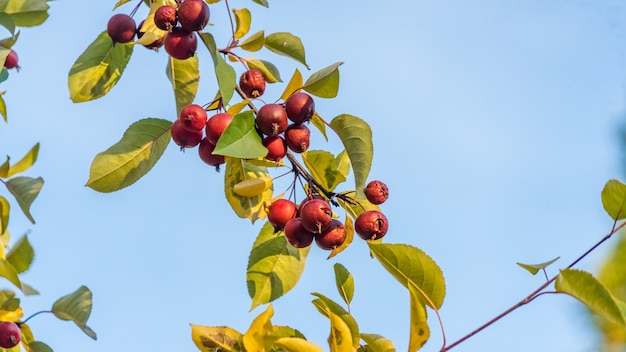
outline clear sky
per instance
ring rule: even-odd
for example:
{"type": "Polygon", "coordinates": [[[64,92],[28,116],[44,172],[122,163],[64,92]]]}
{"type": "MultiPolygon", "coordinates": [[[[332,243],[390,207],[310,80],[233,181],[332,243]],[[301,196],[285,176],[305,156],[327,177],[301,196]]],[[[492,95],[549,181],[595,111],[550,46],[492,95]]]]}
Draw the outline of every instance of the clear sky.
{"type": "MultiPolygon", "coordinates": [[[[556,1],[521,0],[350,2],[323,0],[314,2],[270,1],[270,10],[247,1],[231,1],[232,8],[250,7],[253,14],[252,31],[289,31],[301,37],[312,71],[342,60],[340,93],[335,100],[316,99],[319,114],[328,119],[345,112],[368,120],[374,132],[375,155],[370,178],[386,181],[392,196],[382,207],[391,222],[386,242],[415,244],[431,255],[443,269],[448,291],[441,313],[449,341],[456,340],[532,292],[544,280],[516,266],[516,262],[537,263],[561,257],[549,273],[567,265],[610,230],[612,223],[601,207],[600,192],[609,178],[623,178],[618,132],[623,124],[626,39],[626,5],[619,1],[556,1]]],[[[176,118],[173,93],[165,74],[166,54],[137,47],[123,77],[110,94],[92,103],[72,104],[67,89],[67,74],[73,62],[105,27],[115,1],[51,1],[50,19],[40,27],[24,30],[16,47],[22,69],[2,84],[9,111],[9,124],[0,128],[1,152],[17,158],[40,140],[40,158],[28,176],[42,176],[47,182],[31,210],[38,224],[31,226],[15,205],[9,228],[15,237],[27,230],[38,257],[24,280],[41,291],[42,296],[22,299],[26,314],[49,308],[55,299],[85,284],[94,292],[94,307],[89,324],[100,335],[96,343],[70,324],[45,315],[32,320],[34,335],[58,351],[194,351],[188,324],[228,325],[243,332],[263,307],[251,312],[245,279],[247,256],[261,225],[237,218],[223,197],[223,176],[201,162],[194,149],[182,154],[172,143],[154,169],[136,184],[115,194],[100,194],[84,186],[93,156],[118,141],[127,126],[143,117],[176,118]]],[[[407,350],[409,303],[407,291],[371,259],[364,243],[358,241],[331,261],[318,247],[311,250],[303,277],[295,289],[274,303],[274,323],[298,328],[310,339],[326,348],[329,322],[314,309],[309,292],[320,292],[339,301],[332,274],[334,262],[342,262],[355,276],[356,292],[352,309],[362,332],[379,333],[393,340],[399,351],[407,350]]],[[[459,346],[453,351],[556,351],[579,352],[594,351],[594,337],[580,304],[566,296],[550,295],[540,298],[459,346]]],[[[200,45],[198,53],[204,74],[196,102],[207,104],[216,94],[209,53],[200,45]]],[[[227,44],[226,10],[222,3],[211,6],[212,31],[219,46],[227,44]]],[[[286,81],[297,66],[308,77],[303,66],[263,50],[258,56],[276,63],[286,81]]],[[[431,321],[432,337],[423,351],[438,351],[442,341],[435,319],[431,321]]],[[[583,261],[578,267],[594,271],[610,244],[583,261]]],[[[315,136],[312,148],[340,151],[336,138],[328,143],[315,136]]],[[[278,97],[284,85],[269,88],[265,95],[278,97]]],[[[129,13],[134,5],[129,3],[115,12],[129,13]]],[[[137,19],[148,13],[144,6],[137,19]]]]}

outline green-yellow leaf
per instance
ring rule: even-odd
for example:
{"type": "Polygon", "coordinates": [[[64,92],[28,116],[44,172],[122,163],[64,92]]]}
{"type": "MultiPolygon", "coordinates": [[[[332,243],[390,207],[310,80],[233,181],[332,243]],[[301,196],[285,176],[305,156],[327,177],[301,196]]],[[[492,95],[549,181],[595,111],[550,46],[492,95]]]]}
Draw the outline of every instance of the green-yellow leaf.
{"type": "Polygon", "coordinates": [[[11,34],[15,33],[16,26],[11,16],[3,12],[0,12],[0,25],[6,28],[11,34]]]}
{"type": "Polygon", "coordinates": [[[328,137],[326,133],[326,125],[322,118],[321,117],[317,112],[315,112],[312,117],[310,121],[322,134],[326,141],[328,141],[328,137]]]}
{"type": "Polygon", "coordinates": [[[131,1],[132,0],[119,0],[115,5],[113,9],[114,10],[121,6],[122,5],[131,1]]]}
{"type": "Polygon", "coordinates": [[[255,52],[260,50],[263,48],[265,41],[264,31],[262,30],[255,33],[250,36],[242,42],[240,43],[240,47],[245,50],[252,52],[255,52]]]}
{"type": "Polygon", "coordinates": [[[210,33],[203,32],[199,36],[209,51],[214,63],[214,68],[217,79],[220,92],[223,101],[223,105],[227,105],[230,101],[234,93],[236,86],[236,72],[223,58],[217,49],[214,38],[210,33]]]}
{"type": "Polygon", "coordinates": [[[255,69],[260,71],[263,75],[267,83],[271,83],[282,82],[278,68],[273,64],[269,62],[264,60],[259,60],[250,58],[245,60],[246,61],[250,69],[255,69]]]}
{"type": "Polygon", "coordinates": [[[527,264],[519,263],[519,262],[516,264],[528,271],[533,275],[536,275],[539,270],[543,270],[553,263],[557,261],[560,257],[557,257],[549,261],[538,264],[527,264]]]}
{"type": "Polygon", "coordinates": [[[266,167],[257,166],[250,162],[242,159],[234,158],[229,158],[226,163],[225,174],[225,190],[226,198],[234,211],[239,217],[250,219],[253,224],[256,220],[265,218],[268,215],[264,204],[272,199],[273,189],[271,188],[257,196],[249,197],[239,195],[234,192],[234,186],[239,183],[245,180],[260,177],[269,177],[269,173],[266,167]]]}
{"type": "Polygon", "coordinates": [[[364,191],[366,181],[370,171],[374,152],[373,149],[372,134],[370,126],[363,120],[355,116],[343,114],[336,117],[331,121],[330,126],[339,136],[348,154],[354,172],[356,195],[357,198],[361,199],[365,198],[364,191]]]}
{"type": "Polygon", "coordinates": [[[251,159],[263,157],[268,153],[267,148],[263,146],[261,138],[256,130],[254,114],[250,109],[234,116],[231,122],[220,137],[213,153],[236,158],[251,159]]]}
{"type": "Polygon", "coordinates": [[[626,184],[614,179],[608,181],[602,191],[601,196],[602,201],[605,211],[610,215],[612,219],[616,220],[620,220],[626,218],[626,211],[624,211],[624,205],[626,201],[626,184]]]}
{"type": "Polygon", "coordinates": [[[95,340],[97,339],[96,333],[86,325],[92,310],[92,292],[85,286],[81,286],[74,292],[60,298],[54,303],[51,310],[56,317],[62,320],[71,320],[86,334],[90,337],[95,340]]]}
{"type": "Polygon", "coordinates": [[[258,4],[267,8],[269,7],[269,4],[267,0],[254,0],[252,1],[258,4]]]}
{"type": "Polygon", "coordinates": [[[4,277],[5,278],[14,285],[18,288],[21,289],[21,283],[16,270],[8,261],[4,259],[0,259],[0,277],[4,277]]]}
{"type": "Polygon", "coordinates": [[[29,348],[30,348],[32,352],[53,352],[52,348],[51,348],[47,345],[44,343],[40,341],[34,341],[30,343],[29,344],[29,348]]]}
{"type": "Polygon", "coordinates": [[[1,114],[5,122],[9,121],[8,120],[6,105],[6,104],[3,97],[4,92],[0,93],[0,116],[1,114]]]}
{"type": "Polygon", "coordinates": [[[352,336],[349,328],[345,321],[340,317],[331,311],[329,310],[327,311],[330,322],[330,333],[328,338],[328,342],[330,347],[330,352],[353,352],[355,347],[353,345],[352,336]]]}
{"type": "Polygon", "coordinates": [[[146,118],[133,123],[125,132],[120,141],[103,152],[97,154],[91,165],[90,176],[86,186],[100,192],[113,192],[131,185],[152,169],[163,153],[171,138],[170,132],[171,122],[167,120],[152,118],[146,118]]]}
{"type": "Polygon", "coordinates": [[[314,178],[326,189],[332,192],[338,185],[346,180],[345,176],[341,171],[337,169],[338,161],[332,153],[321,150],[309,150],[301,154],[306,167],[314,178]]]}
{"type": "Polygon", "coordinates": [[[354,228],[352,219],[347,215],[344,221],[344,226],[346,233],[346,238],[342,244],[332,249],[327,258],[328,259],[332,258],[347,248],[352,242],[354,238],[354,228]]]}
{"type": "Polygon", "coordinates": [[[555,283],[555,287],[558,292],[565,293],[577,299],[598,314],[611,321],[626,328],[626,304],[618,300],[607,290],[605,286],[589,273],[584,271],[572,269],[566,269],[561,271],[555,283]]]}
{"type": "Polygon", "coordinates": [[[272,185],[272,177],[262,176],[254,178],[245,180],[238,183],[234,186],[233,191],[237,194],[241,196],[252,197],[257,196],[268,190],[272,185]]]}
{"type": "Polygon", "coordinates": [[[227,112],[228,114],[233,115],[233,116],[238,114],[248,105],[249,101],[250,100],[246,99],[236,104],[231,105],[228,109],[227,112]]]}
{"type": "Polygon", "coordinates": [[[21,159],[18,162],[6,169],[4,167],[0,168],[0,177],[7,178],[19,173],[23,172],[27,170],[36,162],[38,156],[39,146],[38,142],[36,145],[32,147],[30,151],[21,159]]]}
{"type": "Polygon", "coordinates": [[[358,347],[360,340],[360,334],[357,322],[352,315],[351,315],[341,306],[327,297],[319,293],[311,293],[318,298],[313,300],[313,304],[318,311],[326,317],[330,318],[328,313],[331,312],[342,320],[347,326],[351,336],[350,340],[352,341],[352,347],[356,349],[358,347]]]}
{"type": "Polygon", "coordinates": [[[243,351],[242,341],[241,343],[242,334],[236,330],[225,326],[219,326],[213,327],[190,324],[192,332],[192,340],[201,352],[212,352],[219,348],[220,350],[232,352],[238,352],[243,351]]]}
{"type": "Polygon", "coordinates": [[[273,329],[271,319],[274,313],[273,307],[270,303],[265,311],[260,314],[254,319],[249,328],[244,334],[242,338],[243,344],[246,351],[254,351],[263,352],[270,351],[272,345],[276,338],[272,336],[273,329]]]}
{"type": "Polygon", "coordinates": [[[334,268],[335,276],[335,280],[338,291],[344,302],[349,305],[352,300],[354,293],[354,278],[350,272],[343,265],[339,263],[335,263],[334,268]]]}
{"type": "Polygon", "coordinates": [[[304,84],[303,89],[313,95],[324,98],[333,98],[337,96],[339,87],[339,79],[340,77],[338,67],[344,63],[342,62],[338,62],[312,74],[304,84]]]}
{"type": "Polygon", "coordinates": [[[433,309],[439,309],[443,303],[445,292],[445,284],[443,274],[441,270],[434,260],[419,248],[404,244],[397,244],[375,243],[368,241],[368,245],[372,253],[385,269],[405,287],[413,286],[419,292],[427,305],[433,309]]]}
{"type": "Polygon", "coordinates": [[[236,24],[235,39],[240,39],[248,33],[250,29],[251,21],[251,15],[250,11],[246,8],[240,9],[234,9],[232,10],[235,16],[236,24]]]}
{"type": "Polygon", "coordinates": [[[283,337],[285,338],[280,338],[274,341],[274,346],[278,347],[282,350],[286,352],[323,352],[323,349],[319,346],[311,342],[301,338],[291,337],[283,337]]]}
{"type": "Polygon", "coordinates": [[[303,84],[303,79],[302,75],[298,69],[295,69],[294,73],[291,78],[280,97],[281,100],[285,100],[290,96],[295,93],[299,91],[303,84]]]}
{"type": "Polygon", "coordinates": [[[3,12],[11,16],[15,24],[16,25],[22,27],[34,26],[42,24],[48,17],[48,12],[49,6],[46,0],[5,0],[0,2],[0,12],[3,12]]]}
{"type": "Polygon", "coordinates": [[[184,60],[179,60],[169,57],[168,64],[166,70],[166,74],[170,81],[174,90],[176,105],[176,111],[180,112],[183,107],[193,102],[197,93],[200,77],[199,73],[198,56],[192,56],[191,58],[184,60]]]}
{"type": "Polygon", "coordinates": [[[31,245],[28,240],[28,236],[24,236],[14,244],[11,248],[7,255],[7,260],[15,269],[18,273],[22,273],[28,270],[35,256],[34,251],[31,245]]]}
{"type": "Polygon", "coordinates": [[[361,339],[367,343],[367,352],[394,352],[396,351],[395,347],[392,342],[388,339],[380,335],[376,334],[369,334],[361,333],[361,339]]]}
{"type": "Polygon", "coordinates": [[[265,39],[265,47],[269,49],[269,50],[278,54],[292,58],[309,68],[305,58],[305,50],[300,38],[288,32],[279,32],[268,35],[265,39]]]}
{"type": "Polygon", "coordinates": [[[297,284],[303,272],[310,247],[302,249],[296,248],[287,243],[286,239],[282,232],[276,233],[270,223],[266,223],[261,230],[253,245],[248,261],[246,280],[249,294],[252,299],[252,310],[259,305],[271,302],[287,293],[297,284]]]}
{"type": "Polygon", "coordinates": [[[133,52],[133,43],[113,45],[111,39],[105,30],[100,34],[78,58],[71,68],[69,73],[68,86],[71,100],[76,103],[90,101],[101,97],[107,94],[118,82],[133,52]]]}
{"type": "Polygon", "coordinates": [[[6,198],[2,196],[0,196],[0,234],[2,234],[6,232],[9,221],[10,208],[10,204],[6,198]]]}
{"type": "Polygon", "coordinates": [[[22,211],[34,225],[35,221],[30,212],[30,206],[39,193],[44,183],[43,179],[41,177],[37,178],[33,178],[20,176],[21,177],[15,177],[4,183],[9,191],[15,198],[22,211]]]}
{"type": "Polygon", "coordinates": [[[411,352],[420,350],[426,343],[430,336],[430,330],[427,321],[426,307],[421,293],[415,286],[408,286],[410,297],[410,330],[409,347],[408,351],[411,352]]]}

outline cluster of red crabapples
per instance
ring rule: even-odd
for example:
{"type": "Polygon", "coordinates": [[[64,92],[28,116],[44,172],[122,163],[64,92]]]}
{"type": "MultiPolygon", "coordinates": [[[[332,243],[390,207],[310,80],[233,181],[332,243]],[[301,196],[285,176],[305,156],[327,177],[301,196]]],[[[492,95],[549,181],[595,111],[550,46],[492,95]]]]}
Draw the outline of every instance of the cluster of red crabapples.
{"type": "MultiPolygon", "coordinates": [[[[305,248],[311,245],[313,241],[321,248],[325,250],[332,250],[340,246],[345,242],[347,235],[345,225],[339,220],[332,217],[333,213],[329,202],[319,194],[310,195],[298,206],[289,199],[278,199],[269,206],[268,213],[268,220],[277,231],[283,231],[288,243],[297,248],[305,248]]],[[[377,210],[366,210],[357,216],[354,225],[355,232],[364,240],[374,240],[382,238],[388,231],[388,221],[385,215],[377,210]]],[[[373,204],[382,204],[389,196],[388,188],[383,182],[376,180],[368,183],[365,189],[366,198],[373,204]]]]}
{"type": "MultiPolygon", "coordinates": [[[[154,22],[156,27],[167,32],[164,36],[144,46],[150,49],[157,49],[164,46],[167,53],[175,59],[184,60],[195,55],[198,41],[196,32],[201,30],[208,24],[210,13],[209,7],[204,0],[186,0],[178,2],[178,6],[163,5],[154,12],[154,22]]],[[[143,20],[138,27],[131,16],[124,14],[115,14],[109,20],[107,26],[107,33],[115,43],[127,43],[133,41],[136,34],[139,39],[145,34],[141,31],[143,20]]]]}

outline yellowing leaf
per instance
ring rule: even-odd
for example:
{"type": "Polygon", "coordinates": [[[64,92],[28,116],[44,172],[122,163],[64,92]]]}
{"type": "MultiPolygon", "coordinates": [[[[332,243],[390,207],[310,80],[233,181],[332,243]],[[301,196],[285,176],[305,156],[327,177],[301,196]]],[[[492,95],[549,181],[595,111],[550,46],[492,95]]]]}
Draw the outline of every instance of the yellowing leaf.
{"type": "Polygon", "coordinates": [[[199,73],[199,58],[195,55],[185,60],[179,60],[169,57],[168,64],[166,68],[166,74],[170,81],[174,90],[176,105],[176,111],[180,112],[184,106],[192,103],[196,96],[198,88],[200,76],[199,73]]]}
{"type": "Polygon", "coordinates": [[[334,313],[329,310],[327,311],[331,326],[328,341],[330,348],[330,352],[353,352],[354,348],[352,338],[349,327],[344,321],[344,320],[334,313]]]}
{"type": "Polygon", "coordinates": [[[303,84],[303,79],[302,75],[298,69],[295,69],[294,73],[291,78],[280,97],[281,100],[285,100],[290,96],[295,93],[299,91],[303,84]]]}
{"type": "Polygon", "coordinates": [[[264,31],[262,30],[260,31],[255,33],[248,37],[247,39],[240,43],[240,47],[245,50],[252,52],[258,51],[259,50],[263,48],[265,40],[264,31]]]}
{"type": "Polygon", "coordinates": [[[27,170],[36,162],[38,155],[39,147],[39,143],[37,143],[31,149],[25,156],[16,163],[8,168],[5,174],[3,171],[0,175],[3,178],[7,178],[19,173],[23,172],[27,170]]]}
{"type": "Polygon", "coordinates": [[[41,177],[35,178],[19,176],[11,179],[5,183],[6,186],[9,191],[15,198],[22,211],[34,225],[35,221],[30,212],[30,206],[39,193],[44,183],[43,179],[41,177]]]}
{"type": "Polygon", "coordinates": [[[313,95],[324,98],[333,98],[337,96],[339,87],[339,72],[338,67],[344,63],[342,62],[338,62],[312,74],[304,84],[303,89],[313,95]]]}
{"type": "Polygon", "coordinates": [[[5,197],[0,196],[0,226],[1,226],[0,230],[0,234],[2,234],[6,232],[9,220],[10,206],[10,204],[5,197]]]}
{"type": "Polygon", "coordinates": [[[275,65],[270,62],[264,60],[260,60],[249,58],[245,60],[250,69],[255,69],[261,71],[267,83],[282,82],[278,69],[275,65]]]}
{"type": "Polygon", "coordinates": [[[212,352],[219,348],[220,349],[226,351],[243,351],[242,343],[241,342],[242,334],[236,330],[229,327],[224,326],[210,327],[191,324],[192,335],[192,339],[200,351],[212,352]]]}
{"type": "Polygon", "coordinates": [[[328,259],[332,258],[347,248],[352,242],[354,238],[354,227],[352,219],[348,216],[346,216],[344,222],[344,226],[346,233],[346,237],[344,241],[341,245],[336,247],[332,250],[327,258],[328,259]]]}
{"type": "Polygon", "coordinates": [[[361,339],[367,343],[367,352],[394,352],[396,351],[395,347],[392,342],[388,339],[380,335],[376,334],[369,334],[361,333],[361,339]]]}
{"type": "Polygon", "coordinates": [[[11,311],[4,310],[0,309],[0,321],[6,321],[17,322],[21,320],[23,316],[23,310],[20,306],[18,309],[11,311]]]}
{"type": "Polygon", "coordinates": [[[626,211],[623,209],[626,202],[626,184],[614,179],[607,182],[601,193],[601,197],[604,208],[611,218],[617,221],[618,220],[626,218],[626,211]]]}
{"type": "Polygon", "coordinates": [[[311,342],[301,338],[291,337],[283,337],[285,338],[280,338],[274,342],[274,346],[276,346],[280,348],[286,352],[323,352],[323,349],[319,346],[311,342]]]}
{"type": "Polygon", "coordinates": [[[237,194],[243,196],[249,197],[253,197],[261,194],[267,190],[272,186],[272,177],[262,176],[254,178],[245,180],[238,183],[233,187],[233,191],[237,194]]]}
{"type": "Polygon", "coordinates": [[[235,16],[236,24],[235,39],[239,39],[246,35],[249,32],[251,23],[251,15],[250,11],[246,8],[240,9],[234,9],[232,10],[235,16]]]}
{"type": "Polygon", "coordinates": [[[270,351],[275,338],[271,335],[273,331],[271,320],[274,313],[273,307],[270,303],[265,311],[260,314],[254,319],[249,328],[242,338],[243,344],[246,351],[250,351],[261,352],[270,351]]]}
{"type": "Polygon", "coordinates": [[[267,214],[264,203],[272,199],[273,189],[271,187],[259,195],[249,197],[240,195],[234,192],[235,185],[245,180],[261,177],[270,177],[266,167],[257,166],[250,162],[242,159],[233,158],[229,158],[226,163],[225,174],[225,190],[226,198],[237,215],[242,218],[248,218],[254,223],[256,220],[265,218],[267,214]]]}
{"type": "Polygon", "coordinates": [[[422,348],[429,338],[430,336],[430,330],[427,321],[426,307],[421,294],[413,285],[408,287],[410,294],[410,327],[409,352],[417,351],[422,348]]]}
{"type": "Polygon", "coordinates": [[[92,292],[85,286],[81,286],[75,291],[58,299],[53,305],[51,310],[56,317],[62,320],[69,320],[73,322],[86,334],[90,337],[95,340],[97,339],[96,333],[92,329],[88,327],[86,323],[91,313],[92,307],[92,292]]]}

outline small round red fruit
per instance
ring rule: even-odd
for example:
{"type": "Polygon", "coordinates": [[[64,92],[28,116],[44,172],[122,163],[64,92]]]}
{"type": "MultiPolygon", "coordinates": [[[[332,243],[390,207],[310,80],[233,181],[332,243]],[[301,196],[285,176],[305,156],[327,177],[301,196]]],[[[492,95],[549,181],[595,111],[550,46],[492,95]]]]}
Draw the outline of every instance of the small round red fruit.
{"type": "Polygon", "coordinates": [[[135,36],[136,30],[136,23],[133,18],[125,14],[114,14],[109,20],[107,24],[107,32],[109,36],[110,36],[114,43],[127,43],[133,40],[135,36]]]}
{"type": "Polygon", "coordinates": [[[256,122],[257,126],[262,133],[268,136],[275,136],[284,132],[288,126],[288,120],[287,115],[283,106],[279,104],[266,104],[259,109],[256,118],[256,122]]]}
{"type": "Polygon", "coordinates": [[[268,153],[265,157],[265,159],[278,162],[280,160],[286,155],[287,149],[286,143],[282,136],[274,136],[272,137],[266,137],[262,140],[262,144],[268,149],[268,153]]]}
{"type": "Polygon", "coordinates": [[[311,245],[314,239],[315,235],[311,232],[302,227],[300,218],[293,218],[287,222],[284,228],[284,233],[288,243],[294,247],[299,248],[305,248],[311,245]]]}
{"type": "Polygon", "coordinates": [[[198,149],[199,155],[202,160],[209,165],[214,166],[219,172],[219,166],[225,163],[225,158],[221,155],[213,154],[214,148],[215,150],[215,145],[213,144],[205,137],[200,141],[198,149]]]}
{"type": "Polygon", "coordinates": [[[282,198],[275,201],[269,206],[267,218],[270,223],[276,231],[284,229],[285,226],[288,221],[296,217],[296,207],[295,203],[290,200],[282,198]]]}
{"type": "Polygon", "coordinates": [[[15,347],[19,343],[21,339],[21,332],[19,327],[16,323],[12,322],[0,322],[0,347],[7,349],[15,347]]]}
{"type": "Polygon", "coordinates": [[[172,57],[180,60],[184,60],[194,56],[197,49],[197,37],[195,32],[191,32],[179,27],[175,27],[169,32],[165,34],[164,41],[165,51],[172,57]]]}
{"type": "Polygon", "coordinates": [[[321,248],[325,250],[332,250],[343,244],[345,242],[347,235],[346,230],[344,224],[340,221],[333,218],[328,228],[321,233],[315,235],[315,241],[317,245],[321,248]]]}
{"type": "Polygon", "coordinates": [[[188,31],[192,32],[201,30],[208,24],[210,13],[209,7],[204,0],[186,0],[179,5],[177,13],[179,22],[182,27],[188,31]]]}
{"type": "Polygon", "coordinates": [[[202,130],[195,132],[191,132],[185,129],[179,118],[173,122],[171,129],[171,135],[174,142],[182,148],[191,148],[197,146],[200,142],[202,138],[202,130]]]}
{"type": "Polygon", "coordinates": [[[187,130],[191,132],[196,132],[202,130],[205,126],[207,122],[207,115],[206,111],[202,106],[195,104],[189,104],[182,108],[179,115],[179,119],[183,127],[187,130]]]}
{"type": "Polygon", "coordinates": [[[365,194],[367,199],[370,203],[378,205],[383,203],[389,198],[389,193],[387,185],[381,181],[375,180],[368,183],[365,189],[365,194]]]}
{"type": "Polygon", "coordinates": [[[18,58],[17,54],[12,48],[6,58],[4,65],[5,68],[10,69],[18,67],[18,58]]]}
{"type": "Polygon", "coordinates": [[[364,240],[375,240],[384,237],[388,229],[388,221],[385,215],[379,211],[375,210],[367,210],[359,215],[355,220],[354,227],[355,232],[364,240]]]}
{"type": "Polygon", "coordinates": [[[169,31],[176,26],[177,20],[177,9],[173,6],[167,5],[163,5],[156,10],[154,14],[154,22],[157,28],[162,30],[169,31]]]}
{"type": "Polygon", "coordinates": [[[292,124],[287,127],[285,133],[284,131],[285,140],[289,149],[296,153],[303,153],[309,148],[310,144],[310,131],[308,127],[302,124],[292,124]]]}
{"type": "Polygon", "coordinates": [[[205,131],[206,137],[211,143],[216,144],[221,136],[232,120],[233,116],[227,113],[219,113],[210,117],[206,123],[205,131]]]}
{"type": "Polygon", "coordinates": [[[254,69],[250,69],[241,75],[239,83],[240,87],[248,98],[252,98],[252,99],[260,97],[264,93],[266,86],[266,82],[264,77],[261,71],[254,69]]]}
{"type": "Polygon", "coordinates": [[[293,122],[297,124],[303,123],[310,120],[313,115],[315,111],[315,105],[314,101],[312,97],[306,93],[302,92],[298,92],[290,96],[285,102],[285,109],[289,119],[293,122]]]}
{"type": "Polygon", "coordinates": [[[299,215],[302,222],[302,226],[307,230],[314,233],[319,234],[328,228],[332,219],[332,210],[330,207],[329,203],[324,200],[318,199],[312,199],[301,205],[299,215]]]}

